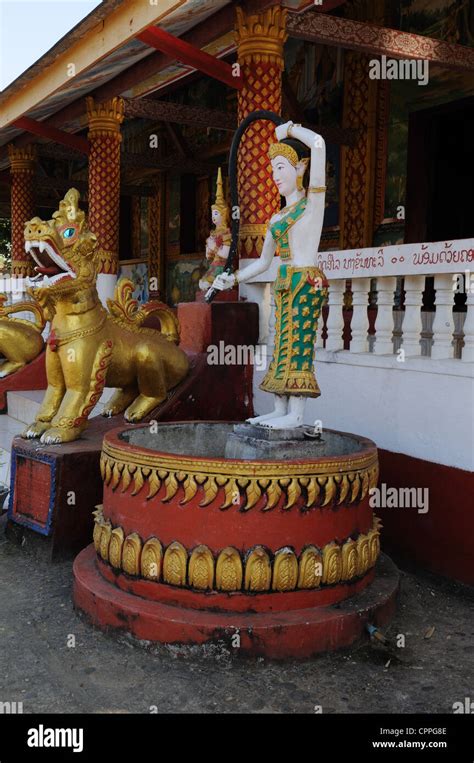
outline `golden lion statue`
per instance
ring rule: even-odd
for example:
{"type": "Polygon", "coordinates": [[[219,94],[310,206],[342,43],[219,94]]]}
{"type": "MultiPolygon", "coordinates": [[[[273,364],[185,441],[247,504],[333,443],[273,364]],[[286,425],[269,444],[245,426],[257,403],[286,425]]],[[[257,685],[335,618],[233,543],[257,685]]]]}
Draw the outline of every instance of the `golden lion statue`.
{"type": "Polygon", "coordinates": [[[189,366],[187,356],[176,344],[179,339],[179,324],[171,310],[161,303],[149,303],[138,310],[138,303],[131,298],[133,283],[121,278],[116,287],[114,300],[108,300],[109,313],[101,306],[96,287],[96,237],[88,228],[85,213],[78,208],[79,192],[70,188],[49,222],[36,217],[25,224],[25,249],[35,261],[37,275],[29,281],[28,292],[41,307],[47,320],[51,320],[51,331],[47,341],[46,356],[47,390],[35,421],[21,435],[26,438],[40,438],[44,444],[62,443],[77,439],[87,425],[87,421],[105,386],[118,388],[102,413],[111,416],[124,411],[127,422],[138,422],[165,399],[168,392],[186,376],[189,366]],[[140,327],[150,312],[157,312],[161,325],[161,331],[140,327]]]}
{"type": "Polygon", "coordinates": [[[44,345],[42,334],[46,322],[40,306],[30,301],[24,301],[11,305],[5,305],[7,294],[0,293],[0,352],[7,358],[0,366],[0,378],[3,378],[17,371],[36,358],[43,349],[44,345]],[[19,318],[10,318],[15,313],[29,311],[36,317],[34,322],[19,318]]]}

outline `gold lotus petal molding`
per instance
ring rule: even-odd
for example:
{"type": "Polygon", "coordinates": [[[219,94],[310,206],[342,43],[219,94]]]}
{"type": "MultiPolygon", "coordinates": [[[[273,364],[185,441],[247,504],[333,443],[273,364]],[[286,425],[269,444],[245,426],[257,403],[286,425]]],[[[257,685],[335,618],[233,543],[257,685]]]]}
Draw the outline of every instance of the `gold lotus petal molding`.
{"type": "Polygon", "coordinates": [[[273,553],[262,545],[256,545],[244,555],[232,546],[226,547],[216,555],[204,544],[188,550],[179,541],[173,541],[166,549],[157,537],[148,538],[145,543],[135,531],[126,537],[121,527],[112,527],[110,521],[104,519],[102,507],[98,506],[94,514],[95,523],[93,532],[94,546],[99,556],[116,570],[120,570],[132,576],[181,587],[186,586],[200,591],[211,590],[231,592],[256,592],[275,591],[282,592],[300,589],[315,589],[353,580],[363,576],[375,565],[380,553],[380,520],[375,516],[372,530],[355,538],[348,538],[342,545],[333,541],[320,549],[313,545],[307,545],[297,557],[292,547],[284,547],[273,553]]]}

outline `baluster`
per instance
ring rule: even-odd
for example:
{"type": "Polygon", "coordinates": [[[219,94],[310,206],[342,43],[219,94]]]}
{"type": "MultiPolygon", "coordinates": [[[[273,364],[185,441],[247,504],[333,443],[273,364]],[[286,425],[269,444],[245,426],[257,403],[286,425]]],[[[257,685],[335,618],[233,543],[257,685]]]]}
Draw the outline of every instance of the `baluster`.
{"type": "Polygon", "coordinates": [[[350,352],[368,352],[369,348],[368,339],[368,295],[370,288],[370,278],[358,278],[352,280],[352,303],[353,309],[351,323],[351,332],[352,336],[350,344],[350,352]]]}
{"type": "Polygon", "coordinates": [[[453,287],[453,279],[452,274],[440,274],[435,276],[434,285],[436,291],[435,298],[435,304],[436,310],[433,323],[433,344],[431,350],[431,358],[440,359],[453,357],[453,332],[454,328],[453,315],[454,294],[453,287]]]}
{"type": "Polygon", "coordinates": [[[375,337],[374,354],[393,354],[393,332],[394,322],[393,315],[394,293],[396,286],[396,278],[391,276],[377,278],[377,314],[375,324],[375,337]]]}
{"type": "Polygon", "coordinates": [[[345,289],[345,279],[330,280],[329,291],[329,313],[327,321],[327,332],[326,349],[334,351],[343,349],[343,342],[342,335],[344,324],[342,308],[345,289]]]}
{"type": "Polygon", "coordinates": [[[407,356],[421,356],[421,348],[420,344],[422,328],[422,320],[421,311],[423,295],[423,291],[425,286],[425,277],[417,275],[405,276],[405,308],[402,326],[402,348],[407,356]]]}
{"type": "Polygon", "coordinates": [[[467,362],[474,362],[474,284],[469,284],[469,278],[466,278],[466,287],[467,293],[466,308],[467,310],[463,326],[464,340],[464,344],[462,351],[461,360],[467,362]]]}

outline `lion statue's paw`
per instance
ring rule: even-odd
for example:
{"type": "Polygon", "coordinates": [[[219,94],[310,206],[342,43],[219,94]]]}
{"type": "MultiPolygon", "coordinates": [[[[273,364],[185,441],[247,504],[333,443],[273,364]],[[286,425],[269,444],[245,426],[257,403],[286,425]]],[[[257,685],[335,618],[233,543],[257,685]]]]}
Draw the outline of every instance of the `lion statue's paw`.
{"type": "Polygon", "coordinates": [[[50,424],[47,422],[35,422],[30,425],[21,433],[21,437],[27,439],[31,439],[38,438],[49,428],[50,424]]]}
{"type": "Polygon", "coordinates": [[[52,427],[43,433],[40,441],[44,444],[49,445],[65,443],[75,440],[80,435],[81,430],[77,428],[66,428],[52,427]]]}

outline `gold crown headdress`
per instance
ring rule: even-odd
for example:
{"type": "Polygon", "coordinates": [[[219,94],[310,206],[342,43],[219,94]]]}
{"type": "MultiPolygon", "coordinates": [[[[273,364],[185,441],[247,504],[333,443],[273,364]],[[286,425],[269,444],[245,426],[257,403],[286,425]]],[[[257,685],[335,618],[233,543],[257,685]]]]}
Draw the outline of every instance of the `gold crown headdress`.
{"type": "Polygon", "coordinates": [[[276,142],[271,145],[268,152],[268,155],[271,161],[277,156],[282,156],[286,158],[295,168],[299,161],[298,154],[294,148],[288,144],[280,142],[276,142]]]}
{"type": "Polygon", "coordinates": [[[228,225],[229,210],[225,199],[223,187],[223,182],[221,169],[219,166],[218,171],[216,189],[216,195],[214,204],[212,204],[211,209],[216,209],[220,212],[223,221],[222,224],[226,226],[228,225]]]}
{"type": "Polygon", "coordinates": [[[80,195],[78,190],[71,187],[65,195],[63,200],[60,201],[58,210],[53,213],[53,219],[61,225],[66,225],[72,223],[77,223],[81,228],[85,218],[85,212],[79,208],[79,203],[80,195]]]}

